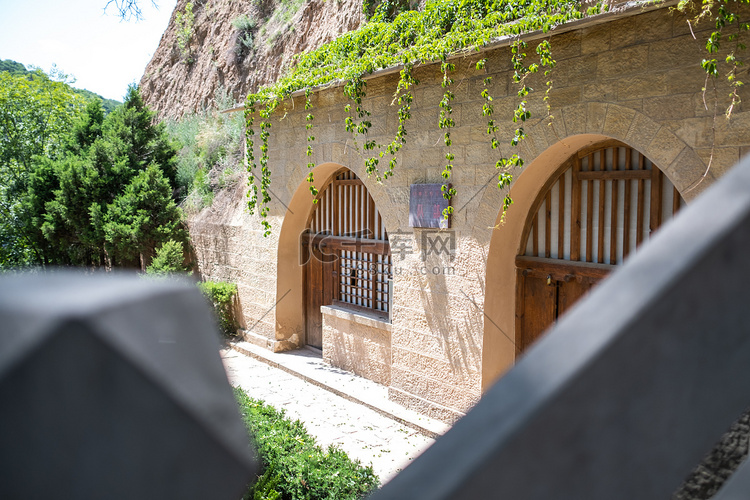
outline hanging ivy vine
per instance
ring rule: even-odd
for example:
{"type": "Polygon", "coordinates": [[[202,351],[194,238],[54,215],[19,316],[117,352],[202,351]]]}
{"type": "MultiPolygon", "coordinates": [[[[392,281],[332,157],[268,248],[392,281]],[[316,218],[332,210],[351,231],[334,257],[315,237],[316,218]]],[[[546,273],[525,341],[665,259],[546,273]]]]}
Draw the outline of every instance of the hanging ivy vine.
{"type": "MultiPolygon", "coordinates": [[[[704,22],[714,21],[714,30],[710,32],[705,42],[706,56],[701,62],[707,78],[717,79],[724,68],[724,75],[730,89],[729,97],[730,101],[725,111],[725,117],[730,118],[735,107],[740,103],[739,88],[745,84],[739,79],[740,69],[744,64],[740,54],[747,49],[741,38],[743,32],[750,30],[750,22],[742,21],[738,11],[743,4],[747,5],[750,1],[746,0],[735,1],[709,0],[696,1],[692,0],[681,0],[676,8],[680,11],[693,17],[688,17],[688,23],[694,36],[694,28],[704,22]],[[724,38],[730,46],[723,59],[723,63],[718,58],[724,38]]],[[[706,92],[708,85],[702,90],[706,92]]]]}
{"type": "MultiPolygon", "coordinates": [[[[463,51],[478,50],[501,37],[514,37],[511,45],[514,79],[518,85],[519,104],[510,118],[516,126],[510,146],[516,146],[525,138],[524,123],[531,118],[526,99],[532,90],[527,84],[527,76],[545,67],[546,86],[545,103],[551,88],[550,72],[554,65],[550,43],[547,39],[537,45],[536,58],[532,63],[525,52],[528,44],[520,39],[522,34],[533,31],[547,32],[555,26],[585,16],[578,0],[428,0],[422,11],[415,10],[417,3],[404,0],[365,1],[364,9],[372,17],[357,30],[344,34],[318,49],[298,56],[292,68],[274,84],[249,95],[246,102],[248,179],[252,187],[248,193],[249,211],[262,215],[265,235],[270,234],[270,225],[267,221],[270,178],[268,143],[271,125],[270,117],[280,104],[298,91],[305,91],[308,168],[313,168],[312,156],[314,140],[311,89],[343,82],[343,91],[350,101],[344,109],[347,114],[343,126],[353,137],[355,146],[362,154],[367,175],[380,182],[389,178],[397,168],[397,155],[407,140],[407,123],[410,118],[414,87],[420,83],[413,76],[413,69],[420,64],[439,63],[443,74],[443,88],[438,125],[443,132],[446,162],[443,171],[443,196],[450,200],[457,192],[449,181],[455,167],[451,131],[457,124],[452,116],[453,82],[451,75],[456,67],[450,56],[463,51]],[[398,126],[391,139],[382,144],[370,137],[371,113],[365,108],[366,86],[365,76],[378,70],[393,67],[402,67],[392,103],[398,104],[398,126]],[[253,126],[256,115],[260,117],[260,190],[256,183],[253,126]]],[[[488,88],[491,78],[484,79],[482,114],[488,118],[488,132],[492,149],[499,150],[498,125],[488,88]]],[[[505,188],[511,184],[513,169],[523,166],[523,159],[517,154],[497,158],[498,188],[505,188]]],[[[311,171],[307,176],[313,196],[317,195],[311,171]]],[[[588,9],[587,14],[597,13],[602,9],[598,5],[588,9]]],[[[476,69],[488,72],[486,59],[476,69]]],[[[506,196],[504,203],[504,212],[512,201],[506,196]]],[[[450,208],[443,215],[450,216],[450,208]]]]}
{"type": "MultiPolygon", "coordinates": [[[[497,150],[500,145],[497,135],[498,127],[493,117],[494,111],[493,98],[490,94],[489,90],[489,86],[492,80],[492,76],[488,76],[483,79],[483,85],[481,93],[483,99],[482,114],[488,118],[486,132],[490,139],[489,141],[491,149],[497,150]]],[[[495,166],[498,171],[498,189],[509,187],[513,177],[511,171],[512,167],[523,167],[523,160],[516,155],[515,159],[502,158],[497,161],[495,166]]],[[[506,193],[503,203],[503,207],[502,218],[512,203],[510,196],[506,193]]],[[[476,68],[479,71],[486,70],[486,58],[477,61],[476,68]]]]}
{"type": "MultiPolygon", "coordinates": [[[[441,65],[441,70],[443,74],[443,79],[441,85],[443,89],[443,96],[439,104],[440,110],[439,120],[438,124],[440,129],[444,130],[444,135],[443,139],[446,147],[446,151],[445,158],[447,162],[441,174],[444,181],[444,183],[441,189],[444,197],[449,201],[451,200],[456,191],[449,182],[452,174],[454,155],[452,152],[451,128],[455,127],[455,121],[452,117],[453,109],[451,103],[455,98],[455,94],[451,90],[451,86],[454,82],[450,75],[455,69],[455,65],[444,61],[441,65]]],[[[447,208],[443,210],[443,216],[447,219],[453,212],[453,206],[449,204],[447,208]]]]}
{"type": "Polygon", "coordinates": [[[712,147],[710,157],[703,175],[685,190],[689,191],[696,187],[707,175],[712,165],[716,143],[715,135],[720,106],[720,99],[717,80],[723,76],[729,89],[727,106],[724,111],[725,118],[729,120],[741,101],[739,90],[745,84],[740,77],[745,72],[742,54],[747,48],[742,35],[750,29],[750,22],[742,19],[738,10],[744,6],[746,12],[748,0],[731,1],[725,0],[680,0],[676,9],[687,15],[691,32],[696,39],[695,29],[703,23],[713,22],[713,30],[709,30],[708,36],[705,41],[705,56],[700,63],[707,76],[703,89],[703,101],[705,108],[709,110],[709,100],[713,103],[712,147]],[[707,98],[708,90],[713,90],[712,97],[707,98]],[[728,48],[722,47],[727,42],[728,48]],[[720,57],[723,48],[724,55],[720,57]]]}
{"type": "Polygon", "coordinates": [[[314,116],[311,111],[312,107],[311,100],[312,91],[309,87],[305,92],[305,110],[307,111],[306,118],[306,130],[308,130],[306,155],[310,161],[306,164],[310,171],[308,174],[307,179],[310,191],[313,197],[313,202],[317,204],[318,198],[317,200],[318,191],[314,184],[314,176],[311,170],[315,167],[315,163],[312,162],[313,148],[312,144],[315,138],[312,134],[314,116]]]}

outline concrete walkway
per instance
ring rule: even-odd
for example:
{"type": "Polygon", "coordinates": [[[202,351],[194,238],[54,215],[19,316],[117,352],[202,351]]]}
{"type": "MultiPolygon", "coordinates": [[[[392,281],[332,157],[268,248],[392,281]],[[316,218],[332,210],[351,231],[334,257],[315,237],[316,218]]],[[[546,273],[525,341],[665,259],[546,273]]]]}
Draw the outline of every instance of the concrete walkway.
{"type": "Polygon", "coordinates": [[[236,342],[228,345],[221,353],[230,383],[245,390],[250,397],[262,400],[278,409],[284,409],[288,417],[301,420],[321,446],[335,445],[344,450],[350,457],[373,467],[383,485],[434,441],[434,437],[445,432],[449,426],[405,409],[387,399],[387,388],[373,382],[324,364],[320,356],[306,349],[285,353],[274,353],[246,342],[236,342]]]}

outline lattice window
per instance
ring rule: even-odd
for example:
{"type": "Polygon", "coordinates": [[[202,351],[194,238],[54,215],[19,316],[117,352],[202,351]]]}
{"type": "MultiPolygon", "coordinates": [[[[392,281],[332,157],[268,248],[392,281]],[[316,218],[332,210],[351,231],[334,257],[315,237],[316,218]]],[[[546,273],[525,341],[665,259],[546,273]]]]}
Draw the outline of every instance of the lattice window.
{"type": "Polygon", "coordinates": [[[537,206],[528,233],[524,256],[618,265],[664,222],[672,217],[685,203],[677,190],[655,165],[641,153],[620,143],[610,143],[577,153],[537,202],[537,206]]]}
{"type": "Polygon", "coordinates": [[[332,300],[351,307],[388,313],[389,301],[389,280],[391,276],[391,259],[386,230],[372,198],[361,181],[353,172],[346,170],[334,176],[330,184],[321,191],[318,203],[311,217],[309,231],[316,241],[326,246],[326,253],[335,255],[336,261],[337,286],[332,300]]]}

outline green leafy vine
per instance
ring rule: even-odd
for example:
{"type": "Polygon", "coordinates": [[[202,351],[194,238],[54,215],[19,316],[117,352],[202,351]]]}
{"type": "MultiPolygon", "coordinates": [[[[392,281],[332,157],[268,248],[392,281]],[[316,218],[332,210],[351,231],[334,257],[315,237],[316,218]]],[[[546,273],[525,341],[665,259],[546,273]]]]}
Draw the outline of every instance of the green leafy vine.
{"type": "MultiPolygon", "coordinates": [[[[725,30],[730,29],[725,39],[733,46],[723,59],[726,66],[725,78],[731,90],[729,95],[730,101],[725,111],[725,117],[730,118],[734,109],[741,101],[738,91],[745,84],[738,77],[744,62],[739,56],[747,48],[739,36],[744,32],[750,30],[750,21],[741,21],[738,13],[730,9],[730,5],[741,5],[747,1],[731,2],[724,0],[703,0],[699,2],[692,0],[681,0],[676,9],[684,13],[697,11],[694,17],[687,19],[692,33],[695,26],[703,21],[713,18],[715,29],[709,33],[705,46],[707,57],[700,62],[706,74],[706,78],[717,78],[720,74],[721,63],[717,57],[722,47],[722,40],[725,36],[725,30]]],[[[704,94],[707,89],[707,85],[703,88],[704,94]]]]}
{"type": "MultiPolygon", "coordinates": [[[[544,70],[546,121],[553,123],[550,97],[553,86],[552,73],[555,63],[549,37],[536,44],[535,54],[527,54],[528,44],[521,35],[533,31],[545,33],[557,25],[608,10],[601,2],[584,10],[578,0],[429,0],[420,12],[415,9],[417,3],[404,0],[365,0],[364,9],[369,21],[353,32],[346,33],[318,49],[301,55],[289,71],[278,81],[248,96],[246,108],[248,146],[249,210],[262,216],[266,235],[270,233],[270,224],[265,221],[268,211],[270,177],[268,146],[272,111],[298,91],[305,91],[307,154],[311,161],[314,140],[311,90],[341,82],[348,100],[344,128],[352,134],[355,147],[362,155],[366,173],[378,182],[388,179],[397,167],[398,153],[406,142],[408,121],[411,117],[412,88],[419,83],[413,76],[414,69],[423,64],[440,63],[443,74],[443,88],[438,125],[443,132],[446,163],[442,172],[444,196],[450,200],[457,192],[449,183],[454,167],[451,133],[456,124],[452,115],[454,56],[478,50],[502,37],[512,37],[510,45],[513,79],[517,86],[517,102],[509,119],[513,122],[513,133],[508,145],[516,151],[497,160],[498,189],[508,188],[512,182],[514,169],[523,168],[524,162],[517,149],[526,136],[525,126],[532,117],[527,100],[533,91],[528,82],[532,74],[544,70]],[[400,66],[401,70],[392,105],[398,103],[398,127],[392,139],[382,145],[370,136],[371,114],[365,107],[367,76],[378,70],[400,66]],[[255,168],[253,119],[258,113],[261,119],[260,200],[254,174],[255,168]],[[389,163],[384,169],[381,160],[389,163]]],[[[715,23],[705,42],[706,56],[700,63],[706,74],[704,94],[713,81],[715,110],[720,102],[715,82],[722,74],[730,88],[725,114],[728,119],[741,103],[740,94],[745,70],[742,54],[746,47],[741,35],[750,29],[750,23],[741,19],[737,11],[747,0],[731,3],[727,0],[681,0],[676,9],[694,14],[689,20],[691,30],[702,21],[715,23]]],[[[500,128],[489,89],[493,77],[485,76],[481,90],[483,115],[487,120],[488,145],[494,150],[501,149],[500,128]]],[[[475,69],[489,73],[486,59],[481,59],[475,69]]],[[[503,203],[503,216],[513,201],[506,193],[503,203]]],[[[308,175],[311,194],[317,196],[311,171],[308,175]]]]}
{"type": "MultiPolygon", "coordinates": [[[[483,79],[483,85],[481,95],[484,101],[482,107],[482,114],[488,118],[486,132],[490,139],[489,141],[491,149],[496,150],[501,146],[497,136],[498,126],[493,117],[494,111],[493,98],[489,91],[489,86],[492,81],[492,77],[488,76],[483,79]]],[[[496,162],[495,167],[499,171],[497,188],[502,189],[510,186],[513,177],[511,171],[511,166],[518,166],[519,168],[523,165],[523,161],[519,157],[512,164],[509,159],[503,157],[496,162]]],[[[504,195],[503,208],[503,216],[513,202],[508,193],[504,195]]],[[[486,65],[487,59],[485,58],[478,61],[476,65],[476,69],[486,71],[486,65]]]]}
{"type": "Polygon", "coordinates": [[[253,215],[257,206],[257,194],[258,190],[255,181],[255,168],[256,166],[254,152],[254,141],[255,131],[253,127],[256,111],[255,102],[247,98],[244,111],[246,123],[245,133],[246,143],[246,166],[248,173],[248,185],[251,187],[247,194],[248,198],[248,205],[249,213],[253,215]]]}
{"type": "Polygon", "coordinates": [[[259,213],[262,218],[261,222],[264,228],[264,236],[268,236],[271,232],[271,226],[267,219],[269,209],[268,204],[271,200],[268,189],[271,183],[271,172],[268,163],[269,157],[268,153],[269,149],[269,140],[271,125],[270,117],[276,107],[276,102],[272,101],[263,109],[259,113],[262,120],[260,124],[261,156],[259,161],[261,168],[261,184],[260,188],[261,196],[260,211],[259,213]]]}
{"type": "MultiPolygon", "coordinates": [[[[443,197],[450,202],[456,191],[449,182],[453,168],[453,162],[455,157],[452,151],[451,129],[455,127],[455,121],[452,117],[452,107],[451,102],[455,99],[455,95],[450,89],[454,81],[449,74],[455,70],[455,64],[446,62],[441,63],[441,70],[443,74],[443,78],[441,85],[444,90],[442,98],[440,102],[439,128],[444,131],[444,143],[446,147],[446,151],[445,158],[447,162],[441,174],[444,181],[442,188],[443,197]]],[[[448,218],[453,212],[453,206],[449,204],[443,211],[444,218],[448,218]]]]}
{"type": "Polygon", "coordinates": [[[271,181],[271,173],[268,163],[269,139],[271,126],[270,117],[276,108],[277,102],[273,101],[268,102],[264,108],[260,109],[259,115],[261,119],[260,126],[261,156],[259,160],[261,169],[260,190],[256,183],[255,170],[257,166],[255,162],[254,145],[255,131],[253,127],[256,110],[256,101],[248,99],[245,104],[246,130],[246,154],[248,177],[248,183],[251,188],[248,192],[248,208],[251,215],[257,210],[262,219],[261,223],[264,228],[264,236],[268,236],[271,231],[271,226],[267,219],[269,209],[268,204],[271,200],[269,192],[269,188],[271,181]],[[260,201],[258,201],[258,195],[260,191],[260,201]]]}
{"type": "MultiPolygon", "coordinates": [[[[411,117],[411,105],[413,98],[411,87],[420,83],[413,76],[413,63],[406,62],[400,73],[400,78],[397,87],[394,100],[398,102],[399,108],[397,113],[399,124],[395,135],[391,142],[387,145],[384,152],[382,151],[378,154],[382,158],[387,154],[391,156],[388,167],[381,178],[386,179],[392,175],[397,163],[396,155],[406,142],[407,129],[406,128],[406,123],[411,117]]],[[[376,180],[381,181],[376,171],[376,180]]]]}
{"type": "Polygon", "coordinates": [[[313,152],[313,148],[312,144],[315,138],[312,134],[314,116],[311,111],[312,107],[311,100],[311,89],[307,88],[305,92],[305,110],[307,111],[306,118],[306,129],[308,133],[306,155],[310,161],[308,161],[307,166],[310,171],[307,176],[307,180],[309,184],[309,189],[313,197],[313,203],[317,203],[318,190],[314,184],[314,176],[311,170],[315,167],[315,163],[312,160],[313,152]]]}
{"type": "MultiPolygon", "coordinates": [[[[248,122],[248,169],[251,188],[248,204],[252,214],[257,209],[264,222],[265,234],[270,234],[270,224],[266,223],[270,170],[268,166],[268,141],[271,113],[283,101],[304,90],[308,139],[307,156],[312,157],[312,133],[311,90],[339,82],[343,82],[343,91],[350,101],[345,107],[344,129],[352,134],[355,147],[362,155],[366,173],[378,182],[388,179],[397,168],[398,154],[407,140],[407,122],[411,118],[412,88],[420,83],[413,76],[414,68],[423,64],[440,63],[444,78],[438,125],[443,131],[446,163],[442,173],[444,182],[443,195],[450,200],[457,192],[449,183],[454,167],[451,132],[456,125],[451,104],[455,97],[451,88],[453,81],[450,75],[456,68],[451,58],[458,53],[478,50],[501,37],[515,37],[511,46],[513,66],[520,100],[512,118],[516,126],[511,146],[516,147],[525,136],[523,125],[532,117],[527,108],[527,97],[532,90],[525,82],[528,75],[544,67],[546,78],[554,66],[549,39],[537,45],[537,60],[529,64],[525,50],[527,45],[519,36],[530,31],[547,32],[555,26],[584,16],[579,1],[569,0],[429,0],[421,11],[414,10],[413,2],[397,0],[364,2],[366,11],[372,13],[371,19],[355,31],[344,34],[318,49],[301,55],[289,71],[275,83],[248,96],[246,110],[248,122]],[[371,114],[365,107],[366,76],[378,70],[399,66],[400,73],[392,104],[398,104],[398,126],[391,140],[382,145],[370,136],[371,114]],[[256,114],[255,104],[262,104],[259,113],[261,120],[261,179],[259,200],[254,176],[255,158],[252,153],[252,115],[256,114]],[[389,162],[384,169],[380,160],[389,162]]],[[[518,153],[498,160],[496,166],[499,170],[498,187],[508,187],[512,180],[512,169],[524,165],[518,153]]],[[[482,112],[487,117],[491,148],[498,149],[497,122],[493,116],[492,99],[487,90],[489,76],[485,81],[482,112]]],[[[548,78],[545,95],[550,120],[549,95],[552,83],[548,78]]],[[[308,176],[311,194],[316,195],[311,171],[308,176]]],[[[511,204],[510,198],[506,196],[504,210],[511,204]]],[[[452,210],[448,208],[443,215],[448,217],[452,210]]],[[[487,70],[485,60],[479,69],[487,70]]]]}
{"type": "Polygon", "coordinates": [[[716,144],[716,121],[720,104],[720,98],[717,85],[718,78],[723,74],[730,91],[728,95],[729,100],[724,112],[726,119],[730,119],[741,101],[739,90],[745,83],[740,77],[743,72],[744,60],[741,56],[747,47],[742,38],[744,32],[750,31],[750,22],[742,19],[737,11],[741,5],[749,3],[745,0],[739,2],[724,0],[681,0],[675,9],[685,14],[693,14],[687,21],[694,39],[696,38],[694,29],[704,21],[714,20],[714,29],[708,33],[705,43],[706,56],[702,59],[701,66],[706,74],[703,95],[704,106],[708,111],[709,107],[706,96],[710,81],[713,92],[713,122],[711,130],[712,138],[711,154],[703,175],[685,190],[693,190],[707,175],[712,166],[716,144]],[[722,45],[725,38],[731,48],[721,57],[722,45]]]}

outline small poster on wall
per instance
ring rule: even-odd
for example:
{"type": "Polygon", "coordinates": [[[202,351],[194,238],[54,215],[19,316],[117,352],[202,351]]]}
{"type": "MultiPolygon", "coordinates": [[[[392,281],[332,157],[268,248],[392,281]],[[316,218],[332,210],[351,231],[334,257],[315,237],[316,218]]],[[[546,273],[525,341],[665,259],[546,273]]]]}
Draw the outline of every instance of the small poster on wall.
{"type": "Polygon", "coordinates": [[[447,220],[443,216],[443,210],[449,206],[451,202],[443,197],[442,184],[411,184],[410,189],[409,214],[409,223],[411,227],[418,228],[440,228],[445,229],[450,228],[450,216],[447,220]]]}

